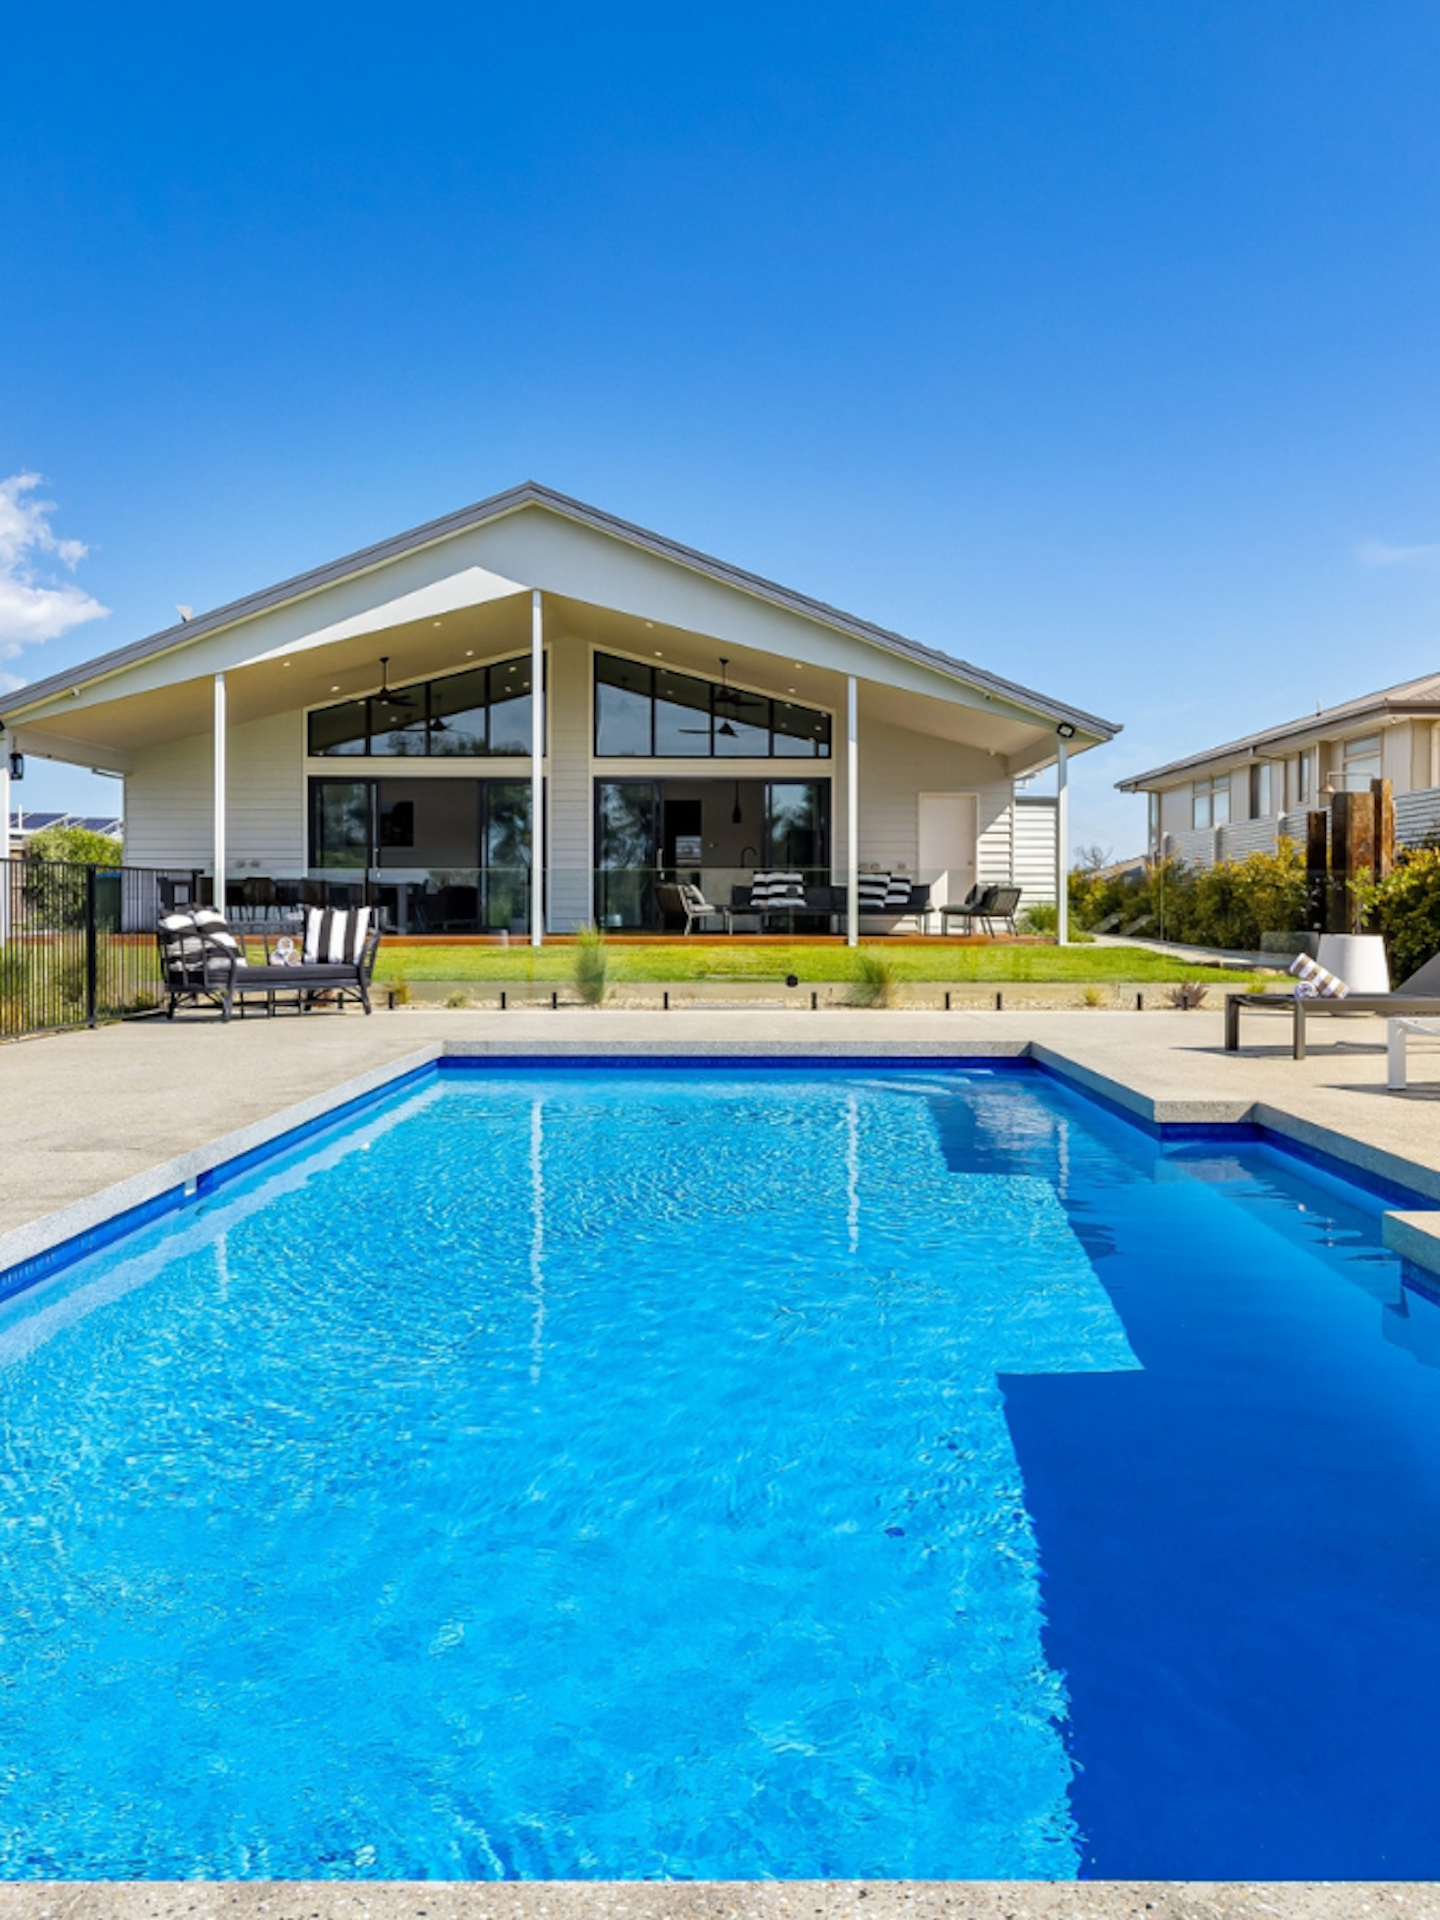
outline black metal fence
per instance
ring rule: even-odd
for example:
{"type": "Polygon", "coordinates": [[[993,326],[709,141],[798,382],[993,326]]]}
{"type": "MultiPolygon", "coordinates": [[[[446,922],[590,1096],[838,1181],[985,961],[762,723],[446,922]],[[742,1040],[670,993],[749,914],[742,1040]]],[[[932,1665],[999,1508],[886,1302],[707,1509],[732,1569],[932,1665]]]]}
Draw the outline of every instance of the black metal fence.
{"type": "Polygon", "coordinates": [[[187,872],[140,868],[104,868],[20,858],[0,862],[0,1040],[154,1012],[162,1002],[154,926],[160,914],[174,907],[197,902],[201,891],[197,875],[187,872]]]}

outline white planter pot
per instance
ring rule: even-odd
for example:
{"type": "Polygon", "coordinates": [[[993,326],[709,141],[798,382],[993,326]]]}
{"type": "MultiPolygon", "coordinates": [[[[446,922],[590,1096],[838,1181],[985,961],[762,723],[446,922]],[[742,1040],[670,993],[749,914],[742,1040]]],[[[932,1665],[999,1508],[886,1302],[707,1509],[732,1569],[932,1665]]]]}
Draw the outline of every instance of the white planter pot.
{"type": "Polygon", "coordinates": [[[1352,994],[1388,993],[1391,986],[1383,939],[1376,934],[1327,934],[1320,938],[1317,962],[1346,983],[1352,994]]]}

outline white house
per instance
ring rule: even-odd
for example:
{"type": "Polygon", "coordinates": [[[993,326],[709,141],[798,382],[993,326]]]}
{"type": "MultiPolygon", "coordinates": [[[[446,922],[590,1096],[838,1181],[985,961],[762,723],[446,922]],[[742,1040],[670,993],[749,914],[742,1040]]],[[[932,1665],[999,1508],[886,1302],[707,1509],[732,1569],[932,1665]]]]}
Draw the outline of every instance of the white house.
{"type": "Polygon", "coordinates": [[[461,933],[566,931],[591,920],[616,928],[657,928],[656,878],[692,878],[718,900],[762,869],[793,869],[834,888],[833,920],[856,938],[858,875],[879,869],[933,883],[935,903],[961,899],[972,883],[1015,879],[1028,901],[1055,900],[1064,800],[1016,791],[1029,776],[1113,737],[1114,724],[529,483],[3,697],[5,748],[121,774],[128,864],[224,874],[230,900],[367,895],[400,930],[461,933]]]}

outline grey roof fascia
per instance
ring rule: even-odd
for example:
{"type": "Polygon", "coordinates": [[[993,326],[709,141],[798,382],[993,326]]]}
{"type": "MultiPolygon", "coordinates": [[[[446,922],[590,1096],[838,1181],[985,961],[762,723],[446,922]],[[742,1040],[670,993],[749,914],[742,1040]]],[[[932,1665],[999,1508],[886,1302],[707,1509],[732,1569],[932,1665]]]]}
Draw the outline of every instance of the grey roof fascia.
{"type": "Polygon", "coordinates": [[[980,691],[1109,741],[1121,726],[1026,687],[636,525],[531,481],[166,629],[16,691],[20,697],[0,709],[0,722],[80,685],[91,683],[268,611],[529,506],[543,508],[749,594],[962,681],[980,691]]]}
{"type": "Polygon", "coordinates": [[[1390,693],[1369,696],[1210,748],[1116,783],[1117,791],[1140,792],[1168,779],[1216,761],[1253,759],[1261,748],[1318,733],[1322,736],[1328,728],[1377,715],[1389,714],[1397,718],[1429,716],[1440,720],[1440,693],[1433,700],[1395,699],[1393,694],[1413,685],[1425,685],[1436,676],[1427,676],[1421,681],[1405,683],[1390,693]]]}

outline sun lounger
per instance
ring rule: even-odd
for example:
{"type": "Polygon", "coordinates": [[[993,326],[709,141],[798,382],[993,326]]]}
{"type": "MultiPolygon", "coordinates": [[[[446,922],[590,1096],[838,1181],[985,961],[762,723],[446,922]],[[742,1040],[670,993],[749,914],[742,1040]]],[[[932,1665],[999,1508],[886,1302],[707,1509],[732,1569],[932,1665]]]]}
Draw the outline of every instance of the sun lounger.
{"type": "Polygon", "coordinates": [[[1240,1014],[1244,1009],[1288,1013],[1292,1021],[1292,1050],[1295,1060],[1306,1058],[1306,1030],[1309,1020],[1359,1012],[1406,1018],[1440,1017],[1440,955],[1427,962],[1391,993],[1349,994],[1339,999],[1276,993],[1248,993],[1228,995],[1225,1007],[1224,1048],[1231,1053],[1239,1049],[1240,1014]]]}
{"type": "Polygon", "coordinates": [[[1407,1041],[1413,1035],[1440,1039],[1440,1018],[1410,1017],[1390,1017],[1387,1023],[1387,1088],[1391,1091],[1404,1091],[1407,1085],[1407,1041]]]}

